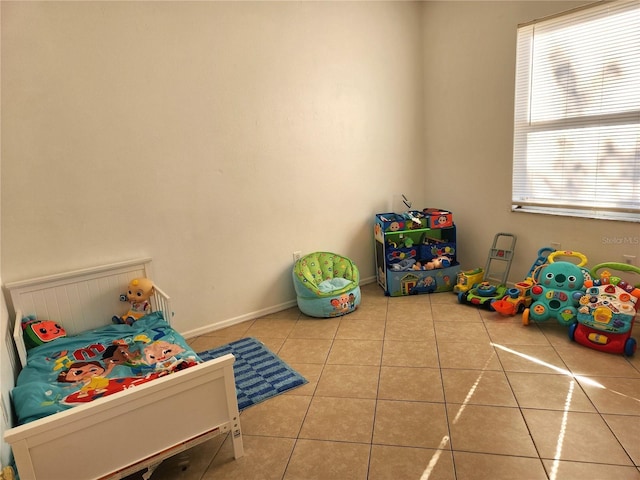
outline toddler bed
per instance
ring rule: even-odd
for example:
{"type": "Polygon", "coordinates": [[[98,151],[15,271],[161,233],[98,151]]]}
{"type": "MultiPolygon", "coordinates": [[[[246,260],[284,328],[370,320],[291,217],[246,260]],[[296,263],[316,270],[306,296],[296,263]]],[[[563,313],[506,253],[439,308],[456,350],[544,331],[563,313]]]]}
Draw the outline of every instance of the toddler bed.
{"type": "Polygon", "coordinates": [[[233,354],[203,363],[170,324],[172,314],[169,296],[156,286],[151,302],[153,311],[131,325],[112,325],[111,317],[127,309],[119,301],[120,293],[134,277],[150,277],[150,259],[142,259],[18,282],[5,285],[16,313],[13,337],[22,369],[11,395],[19,425],[5,432],[5,441],[11,446],[21,480],[103,479],[120,478],[147,467],[147,477],[162,460],[223,433],[231,433],[235,459],[244,455],[233,371],[233,354]],[[23,338],[21,320],[26,316],[55,321],[66,330],[67,336],[27,350],[23,338]]]}

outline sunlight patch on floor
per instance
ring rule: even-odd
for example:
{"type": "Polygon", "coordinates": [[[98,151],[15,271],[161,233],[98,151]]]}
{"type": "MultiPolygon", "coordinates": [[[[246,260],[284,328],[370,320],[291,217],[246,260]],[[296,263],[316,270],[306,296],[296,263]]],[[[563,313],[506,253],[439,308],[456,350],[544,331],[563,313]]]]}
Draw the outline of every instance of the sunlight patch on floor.
{"type": "MultiPolygon", "coordinates": [[[[550,480],[556,480],[568,422],[568,416],[577,380],[589,386],[607,390],[615,394],[640,402],[640,399],[629,396],[607,388],[600,383],[586,376],[574,374],[568,370],[554,365],[535,357],[496,343],[490,343],[493,347],[517,356],[571,378],[571,380],[564,407],[562,420],[558,436],[554,458],[554,462],[550,474],[550,480]]],[[[420,480],[428,480],[433,472],[445,448],[451,439],[446,434],[442,439],[437,449],[423,473],[420,480]]],[[[477,389],[490,362],[493,358],[493,354],[482,369],[478,377],[469,391],[454,418],[452,424],[454,424],[458,421],[477,389]]]]}
{"type": "MultiPolygon", "coordinates": [[[[489,358],[483,367],[479,375],[467,394],[456,415],[452,423],[453,424],[457,423],[463,412],[473,396],[483,376],[487,369],[489,364],[494,359],[495,351],[489,358]]],[[[451,438],[446,434],[442,439],[437,449],[423,473],[420,480],[428,480],[430,477],[445,447],[451,438]]]]}
{"type": "Polygon", "coordinates": [[[550,480],[556,480],[564,441],[566,434],[566,428],[568,420],[568,414],[571,403],[576,382],[575,380],[571,380],[568,391],[563,412],[563,416],[556,446],[556,451],[554,456],[554,460],[550,475],[550,480]]]}
{"type": "Polygon", "coordinates": [[[548,368],[562,374],[573,378],[582,382],[598,388],[607,389],[603,385],[596,381],[580,375],[576,375],[565,369],[556,366],[537,358],[512,349],[502,345],[491,343],[491,345],[509,353],[513,354],[537,364],[548,368]]]}

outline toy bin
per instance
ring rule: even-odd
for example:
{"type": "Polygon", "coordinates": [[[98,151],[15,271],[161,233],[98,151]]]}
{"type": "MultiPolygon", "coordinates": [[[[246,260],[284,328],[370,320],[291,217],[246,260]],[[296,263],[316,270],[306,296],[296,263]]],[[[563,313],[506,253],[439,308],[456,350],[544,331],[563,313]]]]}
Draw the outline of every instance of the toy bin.
{"type": "Polygon", "coordinates": [[[385,262],[389,265],[393,265],[401,263],[405,264],[408,262],[413,263],[420,258],[421,250],[421,242],[424,233],[423,230],[405,230],[407,231],[389,232],[385,235],[384,241],[386,246],[385,251],[385,262]]]}
{"type": "Polygon", "coordinates": [[[422,214],[427,218],[427,226],[432,229],[436,229],[447,228],[453,226],[454,222],[452,213],[448,211],[440,209],[434,208],[424,208],[422,214]]]}
{"type": "Polygon", "coordinates": [[[421,212],[415,211],[411,211],[404,214],[388,213],[376,214],[376,223],[381,232],[393,232],[418,229],[427,228],[427,219],[421,212]]]}
{"type": "Polygon", "coordinates": [[[460,270],[460,265],[452,265],[451,267],[429,270],[417,270],[397,271],[387,270],[386,274],[387,288],[388,294],[393,297],[398,296],[412,295],[424,293],[433,293],[451,291],[455,284],[457,275],[460,270]]]}
{"type": "Polygon", "coordinates": [[[445,256],[449,257],[452,261],[452,263],[455,263],[456,257],[456,242],[441,242],[437,243],[424,244],[420,246],[420,251],[419,258],[426,261],[431,260],[436,257],[445,256]]]}

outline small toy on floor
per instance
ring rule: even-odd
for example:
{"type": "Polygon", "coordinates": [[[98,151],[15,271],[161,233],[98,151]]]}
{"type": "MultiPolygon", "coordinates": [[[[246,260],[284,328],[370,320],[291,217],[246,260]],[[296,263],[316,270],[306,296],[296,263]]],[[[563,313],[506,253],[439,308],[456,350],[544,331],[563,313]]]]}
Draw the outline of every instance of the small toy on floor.
{"type": "Polygon", "coordinates": [[[116,324],[126,324],[131,325],[137,320],[147,314],[151,313],[150,297],[154,294],[154,286],[152,281],[146,278],[135,278],[129,283],[127,293],[120,295],[120,300],[124,302],[127,301],[131,304],[128,312],[122,316],[113,316],[112,321],[116,324]]]}

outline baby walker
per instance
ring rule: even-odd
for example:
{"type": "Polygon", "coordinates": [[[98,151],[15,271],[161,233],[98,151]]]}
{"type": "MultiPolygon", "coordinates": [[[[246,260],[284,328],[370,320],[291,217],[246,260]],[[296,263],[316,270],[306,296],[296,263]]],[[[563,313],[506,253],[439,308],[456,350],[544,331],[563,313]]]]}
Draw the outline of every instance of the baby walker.
{"type": "Polygon", "coordinates": [[[529,308],[525,309],[522,316],[523,325],[528,325],[531,321],[540,322],[554,317],[562,326],[569,326],[575,322],[579,300],[584,293],[583,287],[585,282],[590,276],[588,271],[584,267],[587,262],[587,257],[578,252],[570,251],[555,251],[547,255],[547,262],[541,269],[537,278],[537,282],[531,289],[532,302],[529,308]],[[556,257],[574,257],[580,259],[578,264],[566,261],[556,261],[556,257]]]}
{"type": "Polygon", "coordinates": [[[555,252],[555,249],[548,247],[544,247],[538,250],[538,255],[524,281],[515,283],[514,286],[506,291],[506,295],[500,299],[496,299],[492,300],[491,305],[492,309],[504,316],[524,313],[522,312],[532,304],[531,289],[536,283],[539,271],[547,262],[547,258],[549,254],[555,252]]]}
{"type": "Polygon", "coordinates": [[[636,313],[640,308],[640,286],[634,286],[605,270],[597,277],[597,271],[602,268],[608,268],[618,271],[640,273],[640,268],[630,265],[619,263],[603,263],[592,268],[591,273],[593,280],[585,281],[586,293],[581,297],[577,317],[577,322],[570,326],[568,333],[570,339],[588,347],[598,350],[611,353],[620,353],[631,357],[636,351],[637,343],[631,334],[636,313]]]}
{"type": "Polygon", "coordinates": [[[458,299],[459,303],[465,303],[482,307],[493,310],[491,304],[493,300],[502,298],[505,294],[507,290],[506,283],[513,257],[516,243],[516,235],[509,233],[497,233],[494,238],[487,260],[483,275],[483,280],[466,291],[460,290],[458,294],[458,299]],[[499,267],[502,262],[502,268],[499,267]]]}

